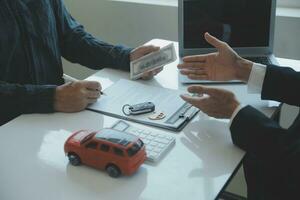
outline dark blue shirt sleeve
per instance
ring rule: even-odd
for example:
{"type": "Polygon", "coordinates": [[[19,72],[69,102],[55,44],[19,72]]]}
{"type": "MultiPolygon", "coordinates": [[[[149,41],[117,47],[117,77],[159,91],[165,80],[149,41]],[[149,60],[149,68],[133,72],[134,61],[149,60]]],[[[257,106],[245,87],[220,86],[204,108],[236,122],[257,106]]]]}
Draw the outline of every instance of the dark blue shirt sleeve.
{"type": "Polygon", "coordinates": [[[62,0],[55,0],[55,5],[56,19],[58,27],[58,32],[60,40],[61,49],[63,57],[71,62],[80,64],[88,67],[94,69],[99,69],[107,67],[129,71],[130,61],[130,53],[132,49],[119,45],[115,46],[105,42],[101,41],[85,31],[84,27],[80,24],[70,15],[65,6],[62,0]]]}
{"type": "Polygon", "coordinates": [[[45,86],[31,85],[27,85],[11,84],[1,81],[0,82],[0,125],[14,118],[23,113],[27,114],[32,113],[48,113],[54,111],[54,98],[55,90],[56,86],[51,86],[43,85],[45,86]]]}

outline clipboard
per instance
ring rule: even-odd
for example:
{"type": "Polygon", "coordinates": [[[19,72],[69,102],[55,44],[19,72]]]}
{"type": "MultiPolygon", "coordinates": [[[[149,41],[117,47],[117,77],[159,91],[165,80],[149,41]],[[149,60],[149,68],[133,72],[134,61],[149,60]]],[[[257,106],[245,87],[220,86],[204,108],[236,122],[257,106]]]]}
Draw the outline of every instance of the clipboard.
{"type": "Polygon", "coordinates": [[[181,131],[188,123],[200,110],[187,103],[180,98],[180,94],[185,93],[182,91],[151,86],[132,81],[122,79],[120,80],[103,91],[106,95],[101,97],[97,102],[89,106],[86,110],[97,112],[109,116],[146,125],[152,126],[177,132],[181,131]],[[150,113],[138,115],[132,115],[128,116],[123,113],[122,110],[123,105],[127,104],[131,105],[144,102],[153,102],[156,107],[156,112],[162,112],[167,116],[163,119],[159,120],[151,120],[149,117],[154,113],[150,113]]]}

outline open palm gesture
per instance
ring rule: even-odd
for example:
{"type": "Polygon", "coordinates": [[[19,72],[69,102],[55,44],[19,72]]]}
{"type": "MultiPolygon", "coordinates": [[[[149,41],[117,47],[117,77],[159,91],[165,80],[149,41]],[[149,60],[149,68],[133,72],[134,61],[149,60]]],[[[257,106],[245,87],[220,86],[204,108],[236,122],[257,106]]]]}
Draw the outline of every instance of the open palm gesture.
{"type": "Polygon", "coordinates": [[[183,58],[183,63],[178,65],[178,67],[183,75],[187,75],[190,79],[199,80],[225,81],[234,80],[244,80],[240,75],[242,68],[239,66],[243,65],[248,64],[251,69],[252,63],[240,57],[227,43],[223,42],[212,36],[208,33],[206,33],[205,36],[206,41],[213,46],[219,51],[219,52],[202,55],[190,56],[183,58]]]}

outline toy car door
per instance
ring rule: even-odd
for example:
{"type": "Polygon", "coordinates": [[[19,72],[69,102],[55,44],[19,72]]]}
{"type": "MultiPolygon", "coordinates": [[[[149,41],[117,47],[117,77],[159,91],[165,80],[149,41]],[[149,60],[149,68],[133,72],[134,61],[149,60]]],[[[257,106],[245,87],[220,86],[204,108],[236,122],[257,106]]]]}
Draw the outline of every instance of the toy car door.
{"type": "Polygon", "coordinates": [[[85,164],[86,162],[86,164],[94,167],[99,168],[98,164],[100,159],[98,147],[98,143],[94,141],[91,141],[86,144],[85,143],[84,154],[84,158],[82,159],[85,164]]]}

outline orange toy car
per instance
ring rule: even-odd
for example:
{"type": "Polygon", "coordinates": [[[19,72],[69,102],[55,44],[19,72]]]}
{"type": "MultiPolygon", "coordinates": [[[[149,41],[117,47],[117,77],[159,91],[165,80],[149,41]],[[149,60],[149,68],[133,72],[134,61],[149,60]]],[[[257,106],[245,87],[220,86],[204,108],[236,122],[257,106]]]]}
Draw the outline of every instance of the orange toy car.
{"type": "Polygon", "coordinates": [[[82,163],[100,169],[106,170],[108,174],[112,177],[118,177],[122,174],[127,175],[131,175],[143,164],[146,159],[146,155],[145,146],[143,142],[137,137],[133,135],[115,130],[111,129],[105,129],[98,131],[91,131],[83,130],[76,132],[69,137],[65,143],[64,150],[69,159],[70,163],[76,167],[82,163]]]}

